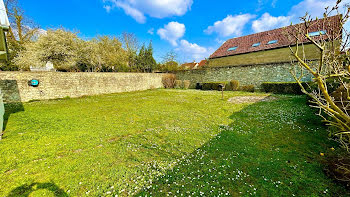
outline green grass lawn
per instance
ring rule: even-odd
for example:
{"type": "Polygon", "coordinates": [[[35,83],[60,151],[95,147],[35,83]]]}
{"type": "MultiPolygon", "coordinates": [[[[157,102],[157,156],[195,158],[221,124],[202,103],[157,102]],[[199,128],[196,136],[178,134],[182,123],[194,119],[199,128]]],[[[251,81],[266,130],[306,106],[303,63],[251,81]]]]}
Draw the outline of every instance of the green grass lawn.
{"type": "Polygon", "coordinates": [[[334,196],[349,195],[344,187],[337,185],[324,175],[320,152],[325,152],[337,145],[327,139],[327,130],[320,125],[319,120],[305,103],[305,97],[297,96],[277,96],[279,100],[249,104],[233,104],[226,101],[233,96],[252,95],[265,95],[236,92],[225,92],[225,99],[221,100],[221,93],[214,91],[153,90],[149,91],[86,97],[82,98],[34,102],[22,104],[24,109],[10,115],[4,137],[0,144],[0,196],[24,196],[30,194],[34,196],[115,196],[116,194],[124,196],[134,195],[171,196],[225,196],[247,196],[251,195],[268,196],[334,196]]]}

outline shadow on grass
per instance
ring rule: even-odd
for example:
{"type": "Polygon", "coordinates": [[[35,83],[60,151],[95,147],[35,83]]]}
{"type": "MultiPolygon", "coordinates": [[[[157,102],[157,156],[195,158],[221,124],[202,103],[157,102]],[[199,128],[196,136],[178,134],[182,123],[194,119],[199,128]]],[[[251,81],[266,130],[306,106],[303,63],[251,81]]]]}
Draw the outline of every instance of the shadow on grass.
{"type": "MultiPolygon", "coordinates": [[[[3,129],[0,132],[0,136],[3,130],[4,132],[5,130],[8,122],[11,115],[12,114],[19,112],[24,111],[24,109],[23,104],[22,104],[20,95],[17,82],[16,80],[0,80],[0,84],[2,96],[0,95],[0,105],[2,105],[0,108],[4,109],[4,116],[2,111],[0,111],[0,118],[2,119],[3,118],[3,122],[1,126],[0,126],[0,130],[3,129]]],[[[0,121],[0,125],[1,124],[2,121],[0,121]]]]}
{"type": "Polygon", "coordinates": [[[262,102],[250,105],[241,111],[233,114],[229,117],[233,120],[232,124],[219,126],[221,132],[215,137],[181,161],[173,168],[154,180],[151,185],[146,185],[137,196],[162,196],[166,195],[187,196],[244,196],[248,195],[261,196],[289,196],[316,195],[346,196],[350,194],[345,188],[334,183],[323,174],[323,167],[320,163],[319,152],[336,145],[327,139],[327,131],[322,126],[319,119],[314,114],[312,110],[305,105],[305,97],[293,97],[282,101],[262,102]]]}
{"type": "Polygon", "coordinates": [[[34,183],[30,184],[25,184],[16,188],[9,193],[8,196],[9,197],[27,197],[31,195],[34,192],[42,190],[46,190],[55,195],[53,196],[60,197],[68,197],[68,194],[63,190],[59,188],[56,184],[52,183],[34,183]]]}

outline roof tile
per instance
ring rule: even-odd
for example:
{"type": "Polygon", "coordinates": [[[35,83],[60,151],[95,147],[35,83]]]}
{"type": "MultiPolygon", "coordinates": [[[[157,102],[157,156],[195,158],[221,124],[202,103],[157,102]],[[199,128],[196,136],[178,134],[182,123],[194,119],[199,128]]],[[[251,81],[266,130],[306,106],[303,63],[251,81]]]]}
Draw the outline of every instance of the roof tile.
{"type": "MultiPolygon", "coordinates": [[[[306,32],[305,29],[305,23],[300,23],[302,24],[292,25],[285,27],[268,31],[231,39],[227,41],[217,50],[209,58],[216,58],[235,55],[265,50],[277,48],[285,47],[296,44],[296,40],[287,35],[295,35],[297,27],[306,32]],[[277,42],[272,44],[268,44],[268,42],[273,40],[277,40],[277,42]],[[234,47],[238,48],[234,50],[228,51],[228,49],[234,47]],[[258,46],[252,47],[256,43],[262,43],[258,46]]],[[[325,19],[321,19],[310,22],[309,32],[313,32],[325,30],[329,35],[334,35],[335,31],[338,36],[340,31],[341,33],[340,26],[341,15],[337,15],[325,19]]],[[[326,39],[326,35],[318,36],[314,38],[315,40],[326,39]]],[[[301,39],[301,43],[307,43],[311,42],[304,37],[301,39]]]]}

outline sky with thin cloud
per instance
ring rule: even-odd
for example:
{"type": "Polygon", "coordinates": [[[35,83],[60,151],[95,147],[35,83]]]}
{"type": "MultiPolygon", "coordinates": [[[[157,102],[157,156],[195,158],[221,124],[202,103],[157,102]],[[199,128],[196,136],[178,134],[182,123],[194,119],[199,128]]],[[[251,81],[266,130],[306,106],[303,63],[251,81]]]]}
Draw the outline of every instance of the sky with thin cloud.
{"type": "MultiPolygon", "coordinates": [[[[72,31],[78,31],[81,38],[90,39],[99,35],[119,35],[124,31],[135,33],[141,43],[147,44],[152,41],[156,60],[160,62],[167,51],[175,51],[178,55],[178,60],[184,62],[199,61],[210,56],[220,45],[228,39],[241,36],[273,29],[299,22],[299,18],[307,12],[314,17],[322,17],[325,7],[334,5],[337,0],[251,0],[247,1],[235,0],[119,0],[34,0],[19,0],[20,4],[28,15],[44,29],[63,27],[72,31]]],[[[344,0],[342,6],[350,2],[350,0],[344,0]]]]}

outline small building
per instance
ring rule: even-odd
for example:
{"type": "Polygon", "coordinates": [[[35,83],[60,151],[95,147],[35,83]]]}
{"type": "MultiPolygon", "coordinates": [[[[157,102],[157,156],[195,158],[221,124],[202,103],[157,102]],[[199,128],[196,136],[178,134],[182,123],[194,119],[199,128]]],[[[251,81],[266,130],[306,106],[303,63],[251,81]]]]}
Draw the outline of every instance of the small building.
{"type": "Polygon", "coordinates": [[[195,61],[191,63],[186,63],[182,64],[179,68],[181,70],[189,70],[196,69],[198,67],[198,63],[196,63],[195,61]]]}
{"type": "Polygon", "coordinates": [[[204,67],[205,66],[207,66],[208,61],[207,60],[203,60],[198,64],[197,69],[200,69],[204,67]]]}
{"type": "Polygon", "coordinates": [[[31,67],[33,66],[30,67],[30,71],[35,72],[45,72],[56,71],[52,62],[48,61],[44,67],[33,67],[35,66],[31,67]]]}
{"type": "Polygon", "coordinates": [[[207,65],[208,61],[206,60],[202,60],[201,62],[197,63],[195,61],[191,63],[187,63],[183,64],[179,67],[179,70],[191,70],[200,69],[207,65]]]}

